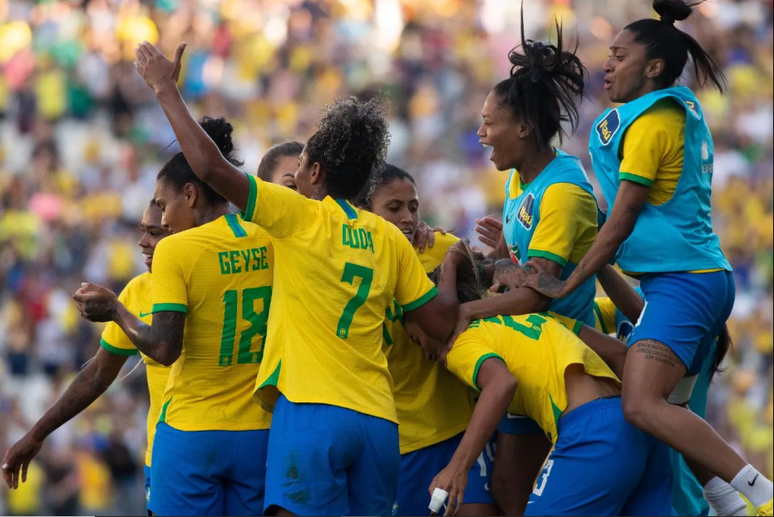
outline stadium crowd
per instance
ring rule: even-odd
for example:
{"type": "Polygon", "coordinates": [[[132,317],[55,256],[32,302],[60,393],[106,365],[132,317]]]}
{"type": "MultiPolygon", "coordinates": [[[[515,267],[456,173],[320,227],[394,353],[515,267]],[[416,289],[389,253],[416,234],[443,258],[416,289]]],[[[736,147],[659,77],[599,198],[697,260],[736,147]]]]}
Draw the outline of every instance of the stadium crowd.
{"type": "MultiPolygon", "coordinates": [[[[99,346],[100,327],[80,319],[70,296],[85,279],[119,290],[144,267],[137,247],[138,223],[152,193],[158,168],[178,149],[164,115],[132,65],[135,43],[148,39],[170,55],[179,40],[189,43],[181,88],[187,102],[203,114],[225,116],[235,125],[238,153],[252,172],[270,144],[289,138],[306,139],[321,106],[346,93],[368,93],[384,87],[391,99],[389,160],[416,176],[426,221],[475,240],[476,218],[501,214],[505,174],[493,169],[476,133],[481,106],[493,83],[507,75],[507,51],[519,41],[519,3],[506,0],[125,0],[0,0],[0,305],[0,451],[4,451],[27,431],[99,346]]],[[[710,89],[698,93],[715,139],[714,225],[734,269],[738,292],[730,327],[735,347],[710,392],[708,421],[759,470],[772,477],[772,441],[773,182],[772,0],[716,0],[701,7],[703,15],[683,24],[720,62],[731,86],[725,97],[710,89]]],[[[18,492],[0,486],[0,512],[7,514],[140,514],[143,510],[141,494],[147,399],[142,362],[132,357],[124,369],[125,378],[82,415],[52,435],[18,492]]],[[[591,72],[589,96],[582,105],[581,126],[562,148],[586,159],[591,122],[609,103],[602,87],[602,68],[610,39],[626,21],[649,15],[649,2],[634,0],[525,0],[526,32],[535,39],[548,37],[555,16],[580,40],[578,54],[591,72]]]]}

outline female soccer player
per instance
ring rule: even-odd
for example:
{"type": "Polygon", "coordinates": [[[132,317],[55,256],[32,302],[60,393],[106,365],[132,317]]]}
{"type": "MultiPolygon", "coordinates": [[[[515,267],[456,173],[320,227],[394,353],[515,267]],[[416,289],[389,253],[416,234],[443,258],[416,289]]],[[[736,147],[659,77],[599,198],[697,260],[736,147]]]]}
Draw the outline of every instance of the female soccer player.
{"type": "MultiPolygon", "coordinates": [[[[592,188],[578,159],[554,148],[551,142],[558,135],[563,136],[562,122],[569,121],[574,129],[578,121],[577,103],[584,91],[585,68],[574,53],[564,49],[561,30],[557,27],[558,37],[556,45],[525,40],[522,27],[522,47],[511,51],[509,58],[513,66],[510,77],[496,85],[487,98],[482,111],[483,121],[478,133],[481,143],[492,148],[491,160],[499,170],[513,169],[507,183],[500,248],[507,248],[513,261],[519,264],[531,260],[558,279],[567,278],[590,247],[597,233],[598,211],[592,188]]],[[[506,515],[522,512],[534,480],[551,446],[537,427],[526,419],[506,417],[500,429],[491,492],[506,515]]],[[[456,333],[463,331],[472,320],[505,314],[516,315],[549,310],[593,325],[594,278],[590,278],[578,291],[563,299],[554,301],[530,289],[515,289],[501,296],[461,304],[456,333]]]]}
{"type": "MultiPolygon", "coordinates": [[[[165,366],[174,363],[164,395],[154,446],[149,509],[160,515],[256,515],[262,513],[268,437],[271,415],[254,403],[251,393],[263,355],[266,326],[272,293],[273,253],[270,238],[259,228],[230,213],[227,201],[195,177],[182,153],[176,154],[158,174],[155,195],[164,222],[174,234],[158,244],[153,261],[153,322],[149,326],[127,311],[109,290],[88,283],[75,294],[83,315],[94,321],[115,321],[141,351],[165,366]]],[[[205,119],[199,127],[217,142],[217,152],[230,163],[239,163],[233,159],[232,126],[222,119],[205,119]]]]}
{"type": "MultiPolygon", "coordinates": [[[[40,450],[46,437],[87,408],[105,392],[114,381],[128,357],[137,354],[137,348],[115,323],[110,322],[103,331],[100,342],[101,346],[92,360],[87,363],[60,398],[38,421],[28,433],[8,450],[3,461],[3,475],[9,488],[18,488],[19,481],[25,482],[28,465],[40,450]]],[[[156,247],[161,240],[169,235],[169,230],[163,226],[161,210],[153,199],[145,210],[140,226],[142,234],[138,244],[142,251],[148,271],[132,279],[121,292],[118,298],[130,312],[145,322],[151,323],[152,285],[151,281],[152,261],[156,247]]],[[[150,470],[152,459],[151,453],[154,440],[156,425],[162,406],[162,398],[170,371],[143,353],[150,400],[150,405],[147,417],[147,446],[145,458],[145,476],[146,504],[150,488],[150,470]]]]}
{"type": "Polygon", "coordinates": [[[297,168],[298,158],[303,150],[303,144],[296,141],[288,141],[274,145],[264,154],[258,167],[257,176],[264,181],[287,187],[295,190],[294,174],[297,168]]]}
{"type": "MultiPolygon", "coordinates": [[[[671,515],[672,483],[668,447],[624,421],[620,398],[620,383],[613,370],[572,331],[550,313],[518,316],[498,316],[475,321],[456,340],[449,351],[444,344],[429,338],[413,324],[408,324],[407,331],[430,356],[438,357],[459,379],[480,392],[471,422],[452,460],[434,479],[428,489],[442,488],[450,494],[446,514],[455,514],[465,488],[467,469],[506,411],[528,417],[552,440],[554,446],[526,506],[526,515],[671,515]]],[[[454,246],[445,260],[465,262],[471,271],[463,277],[473,281],[460,282],[458,290],[461,301],[478,298],[480,289],[473,267],[454,246]]],[[[568,321],[577,332],[583,323],[568,321]]],[[[598,339],[616,341],[598,333],[598,339]]]]}
{"type": "Polygon", "coordinates": [[[382,351],[384,311],[396,299],[407,317],[415,318],[426,332],[440,339],[449,338],[456,319],[458,301],[448,286],[457,272],[445,269],[438,291],[427,277],[409,242],[397,228],[375,215],[351,206],[374,173],[382,172],[389,134],[386,121],[377,101],[362,102],[350,96],[328,107],[301,155],[295,177],[298,194],[247,175],[224,159],[190,114],[176,87],[184,44],[178,48],[171,62],[147,41],[136,49],[138,71],[153,89],[176,134],[185,155],[196,175],[244,211],[244,216],[269,232],[276,252],[275,291],[264,360],[256,382],[256,399],[268,407],[275,403],[266,479],[266,510],[270,513],[297,513],[310,515],[389,514],[395,501],[400,461],[397,420],[386,359],[382,351]]]}
{"type": "Polygon", "coordinates": [[[731,268],[711,227],[711,184],[713,161],[713,142],[700,105],[690,89],[676,85],[690,54],[700,85],[710,80],[722,91],[722,74],[713,60],[694,39],[674,26],[675,21],[687,19],[693,8],[680,0],[656,0],[653,5],[661,20],[646,19],[632,23],[615,37],[605,69],[605,87],[611,100],[624,105],[603,113],[595,123],[590,145],[594,166],[610,209],[609,216],[596,241],[571,276],[563,282],[547,274],[528,278],[529,286],[552,298],[563,298],[582,286],[599,269],[615,258],[623,270],[642,277],[642,289],[648,304],[630,339],[632,344],[626,362],[623,404],[627,421],[664,441],[692,461],[729,483],[763,512],[771,514],[772,483],[739,456],[703,420],[684,408],[668,404],[666,398],[684,375],[697,373],[734,306],[734,285],[731,268]]]}
{"type": "MultiPolygon", "coordinates": [[[[403,326],[403,314],[397,303],[387,309],[385,324],[385,353],[394,385],[395,404],[399,422],[399,437],[401,457],[398,493],[394,515],[426,515],[429,501],[425,489],[436,474],[448,463],[457,447],[472,415],[473,401],[471,390],[439,364],[426,358],[420,348],[410,340],[403,326]]],[[[367,209],[397,226],[414,246],[426,273],[434,271],[441,263],[449,248],[460,239],[450,234],[437,234],[434,246],[420,255],[416,240],[420,217],[420,204],[414,179],[410,174],[388,163],[383,174],[372,183],[362,204],[367,209]]],[[[470,469],[464,504],[460,511],[461,515],[493,515],[498,513],[488,489],[492,468],[493,446],[488,444],[470,469]]]]}

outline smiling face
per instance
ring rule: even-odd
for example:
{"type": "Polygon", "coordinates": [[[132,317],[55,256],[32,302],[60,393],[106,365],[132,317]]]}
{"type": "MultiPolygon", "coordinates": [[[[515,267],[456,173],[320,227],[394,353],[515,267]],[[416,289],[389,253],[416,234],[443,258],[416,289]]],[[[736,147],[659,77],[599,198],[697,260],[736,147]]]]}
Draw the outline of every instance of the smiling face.
{"type": "Polygon", "coordinates": [[[416,188],[413,182],[406,178],[398,178],[380,186],[371,198],[371,211],[398,227],[411,243],[413,242],[419,222],[419,202],[416,188]]]}
{"type": "Polygon", "coordinates": [[[506,170],[517,167],[517,164],[521,162],[525,148],[528,144],[529,131],[520,121],[515,118],[510,108],[503,104],[495,92],[491,92],[486,99],[482,111],[482,124],[477,133],[480,143],[486,147],[493,149],[490,159],[498,170],[506,170]]]}
{"type": "Polygon", "coordinates": [[[149,272],[151,272],[153,256],[157,245],[162,239],[170,235],[169,229],[162,226],[162,212],[158,205],[154,203],[149,206],[145,211],[142,218],[141,225],[142,236],[138,242],[144,256],[144,262],[149,272]]]}
{"type": "Polygon", "coordinates": [[[605,72],[604,87],[611,101],[617,103],[627,103],[657,89],[656,80],[664,68],[664,61],[660,59],[647,60],[647,51],[646,46],[636,43],[633,33],[627,30],[623,30],[616,36],[611,45],[609,57],[602,68],[605,72]]]}

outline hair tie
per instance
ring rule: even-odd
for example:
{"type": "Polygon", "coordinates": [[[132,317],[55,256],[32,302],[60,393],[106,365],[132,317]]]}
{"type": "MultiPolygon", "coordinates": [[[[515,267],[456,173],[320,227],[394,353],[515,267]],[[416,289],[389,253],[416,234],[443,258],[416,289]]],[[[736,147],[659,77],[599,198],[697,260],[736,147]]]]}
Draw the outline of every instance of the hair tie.
{"type": "Polygon", "coordinates": [[[674,25],[676,20],[668,16],[662,15],[660,17],[660,21],[666,23],[670,25],[674,25]]]}

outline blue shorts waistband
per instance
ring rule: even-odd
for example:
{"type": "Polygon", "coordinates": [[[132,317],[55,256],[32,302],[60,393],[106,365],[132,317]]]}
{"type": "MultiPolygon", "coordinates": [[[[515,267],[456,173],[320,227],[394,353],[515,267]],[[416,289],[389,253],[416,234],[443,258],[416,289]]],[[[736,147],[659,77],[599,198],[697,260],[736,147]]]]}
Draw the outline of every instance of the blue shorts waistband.
{"type": "Polygon", "coordinates": [[[602,411],[607,411],[616,408],[621,409],[621,395],[614,395],[616,396],[603,397],[586,403],[576,408],[559,419],[557,427],[557,431],[560,435],[563,427],[574,425],[576,421],[583,420],[596,413],[602,411]]]}

